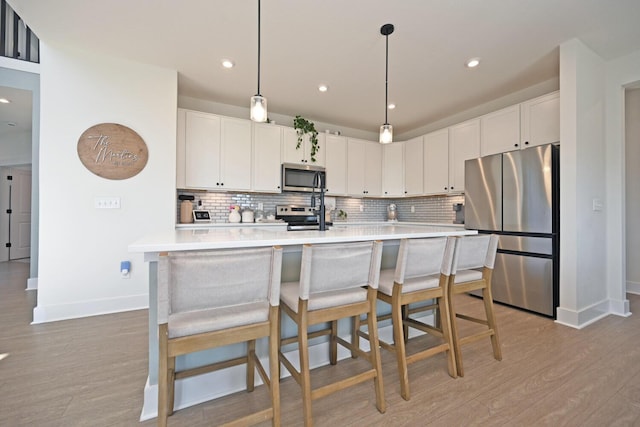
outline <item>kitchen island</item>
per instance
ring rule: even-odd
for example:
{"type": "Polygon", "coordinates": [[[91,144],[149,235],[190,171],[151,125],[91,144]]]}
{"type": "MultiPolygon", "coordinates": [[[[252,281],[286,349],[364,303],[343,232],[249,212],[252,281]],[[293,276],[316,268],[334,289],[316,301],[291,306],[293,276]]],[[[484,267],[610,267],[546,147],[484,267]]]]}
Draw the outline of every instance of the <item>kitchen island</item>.
{"type": "MultiPolygon", "coordinates": [[[[476,234],[476,231],[447,226],[390,224],[378,224],[372,225],[340,226],[324,231],[285,231],[278,229],[265,229],[256,227],[179,229],[160,232],[143,238],[129,245],[129,252],[143,252],[145,261],[149,263],[149,369],[141,420],[155,417],[157,413],[157,383],[158,361],[157,318],[157,260],[161,252],[260,247],[279,245],[283,247],[283,262],[282,281],[298,280],[300,266],[301,248],[302,244],[343,243],[363,241],[380,240],[384,241],[382,268],[392,268],[395,264],[400,238],[427,238],[476,234]]],[[[175,409],[179,409],[245,389],[244,366],[239,366],[220,371],[176,381],[175,409]]],[[[238,356],[244,353],[244,345],[236,345],[220,349],[202,352],[177,360],[177,369],[199,366],[223,358],[238,356]]],[[[316,366],[328,363],[327,343],[321,342],[310,349],[312,364],[316,366]]],[[[295,334],[295,326],[290,322],[282,321],[283,337],[295,334]]],[[[261,356],[267,354],[266,341],[257,343],[256,353],[261,356]]],[[[349,334],[349,326],[339,329],[339,333],[349,334]]],[[[346,353],[339,357],[348,357],[346,353]]]]}

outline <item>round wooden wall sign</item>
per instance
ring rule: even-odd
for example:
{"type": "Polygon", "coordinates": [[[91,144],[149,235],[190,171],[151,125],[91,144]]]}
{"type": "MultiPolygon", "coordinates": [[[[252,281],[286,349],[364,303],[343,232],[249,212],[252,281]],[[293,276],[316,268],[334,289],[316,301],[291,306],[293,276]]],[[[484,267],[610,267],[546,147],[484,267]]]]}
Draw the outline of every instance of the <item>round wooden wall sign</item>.
{"type": "Polygon", "coordinates": [[[148,149],[143,139],[133,130],[123,125],[112,123],[101,123],[88,128],[79,138],[77,146],[78,156],[85,167],[94,174],[107,179],[118,180],[126,179],[135,176],[145,168],[148,158],[148,149]]]}

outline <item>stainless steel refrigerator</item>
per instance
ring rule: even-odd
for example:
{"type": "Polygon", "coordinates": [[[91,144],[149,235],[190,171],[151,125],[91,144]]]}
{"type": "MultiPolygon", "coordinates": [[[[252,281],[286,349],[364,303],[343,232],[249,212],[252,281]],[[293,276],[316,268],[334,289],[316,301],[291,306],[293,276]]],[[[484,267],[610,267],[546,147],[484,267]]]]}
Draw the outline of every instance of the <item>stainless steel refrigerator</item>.
{"type": "Polygon", "coordinates": [[[494,233],[499,235],[499,246],[493,276],[492,286],[494,301],[503,303],[555,318],[559,295],[559,145],[549,144],[465,161],[465,229],[477,229],[481,233],[494,233]]]}

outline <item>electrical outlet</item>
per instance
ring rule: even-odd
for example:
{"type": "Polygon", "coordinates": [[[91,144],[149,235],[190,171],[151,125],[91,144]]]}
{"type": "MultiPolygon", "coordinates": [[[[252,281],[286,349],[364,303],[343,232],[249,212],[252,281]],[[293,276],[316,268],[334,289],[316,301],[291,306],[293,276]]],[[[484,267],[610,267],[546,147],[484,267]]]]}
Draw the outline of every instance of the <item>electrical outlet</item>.
{"type": "Polygon", "coordinates": [[[411,206],[411,213],[415,213],[415,206],[411,206]]]}
{"type": "Polygon", "coordinates": [[[362,204],[360,204],[359,207],[360,212],[363,212],[364,210],[364,208],[362,204]]]}
{"type": "Polygon", "coordinates": [[[263,210],[264,208],[264,206],[262,202],[259,202],[257,205],[257,209],[259,210],[263,210]]]}
{"type": "Polygon", "coordinates": [[[96,209],[120,209],[120,197],[98,197],[94,199],[94,205],[96,209]]]}

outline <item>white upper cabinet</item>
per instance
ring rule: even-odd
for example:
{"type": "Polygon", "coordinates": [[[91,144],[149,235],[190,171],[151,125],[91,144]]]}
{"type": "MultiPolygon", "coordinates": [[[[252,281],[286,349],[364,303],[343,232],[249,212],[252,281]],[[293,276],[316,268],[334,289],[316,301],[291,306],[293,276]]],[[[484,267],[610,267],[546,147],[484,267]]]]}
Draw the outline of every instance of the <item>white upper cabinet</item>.
{"type": "Polygon", "coordinates": [[[356,139],[348,138],[347,149],[347,192],[351,195],[363,197],[377,197],[381,195],[382,191],[382,147],[380,144],[356,139]]]}
{"type": "Polygon", "coordinates": [[[260,123],[253,123],[253,148],[252,152],[253,156],[253,174],[252,190],[256,191],[281,193],[281,153],[282,129],[280,126],[260,123]]]}
{"type": "Polygon", "coordinates": [[[222,120],[222,131],[220,161],[220,177],[221,187],[225,189],[240,190],[251,190],[251,161],[252,139],[252,122],[248,120],[228,118],[224,117],[222,120]]]}
{"type": "Polygon", "coordinates": [[[480,151],[481,156],[483,156],[520,149],[520,105],[515,105],[480,117],[481,140],[480,151]]]}
{"type": "Polygon", "coordinates": [[[327,194],[332,195],[347,195],[347,144],[346,137],[328,134],[325,137],[325,145],[324,143],[325,152],[326,184],[327,194]]]}
{"type": "Polygon", "coordinates": [[[247,120],[235,119],[204,113],[186,110],[181,110],[179,114],[179,123],[182,114],[184,126],[178,126],[178,153],[184,153],[177,157],[178,161],[184,160],[178,168],[178,185],[183,184],[183,188],[229,190],[251,190],[251,122],[247,120]]]}
{"type": "Polygon", "coordinates": [[[521,104],[521,143],[523,147],[540,145],[550,143],[557,143],[560,139],[560,93],[558,91],[530,100],[521,104]]]}
{"type": "Polygon", "coordinates": [[[459,193],[464,192],[464,169],[466,160],[480,157],[480,119],[473,119],[451,127],[449,129],[449,193],[459,193]]]}
{"type": "Polygon", "coordinates": [[[404,143],[399,143],[394,143],[383,145],[383,164],[382,171],[383,175],[382,194],[385,197],[398,197],[404,195],[404,143]]]}
{"type": "Polygon", "coordinates": [[[424,156],[423,137],[422,136],[406,141],[404,145],[405,154],[404,159],[404,194],[407,196],[415,196],[423,194],[423,190],[424,180],[423,176],[424,164],[424,156]]]}
{"type": "Polygon", "coordinates": [[[283,127],[283,163],[310,164],[321,166],[325,166],[325,160],[326,154],[324,148],[325,134],[318,134],[318,150],[315,154],[315,162],[312,161],[311,151],[312,147],[309,139],[309,135],[304,135],[300,148],[296,149],[298,142],[298,136],[295,128],[283,127]]]}
{"type": "Polygon", "coordinates": [[[424,149],[423,162],[424,166],[423,177],[423,193],[428,195],[441,194],[446,194],[449,190],[449,129],[446,128],[441,130],[430,133],[424,136],[424,149]]]}

